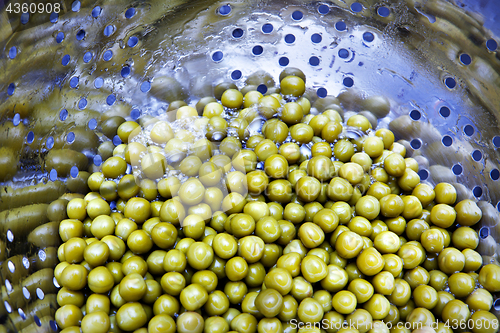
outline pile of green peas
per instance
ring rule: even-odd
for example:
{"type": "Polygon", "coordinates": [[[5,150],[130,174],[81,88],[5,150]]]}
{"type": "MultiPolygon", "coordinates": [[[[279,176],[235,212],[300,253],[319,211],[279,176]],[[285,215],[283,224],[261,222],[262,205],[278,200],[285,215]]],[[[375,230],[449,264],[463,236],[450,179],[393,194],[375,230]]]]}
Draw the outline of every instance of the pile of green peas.
{"type": "Polygon", "coordinates": [[[393,132],[383,128],[377,129],[377,118],[389,113],[389,102],[381,96],[366,99],[366,111],[344,119],[344,111],[339,100],[331,96],[312,103],[306,96],[305,76],[299,69],[287,68],[280,74],[280,86],[269,88],[264,96],[254,84],[239,90],[233,84],[219,84],[213,97],[202,98],[193,108],[182,101],[170,103],[170,121],[145,117],[138,122],[112,116],[100,125],[108,137],[118,135],[124,143],[113,148],[102,167],[88,178],[89,193],[72,199],[66,209],[68,218],[60,223],[59,234],[64,242],[58,249],[59,261],[53,274],[61,288],[57,296],[56,322],[63,332],[241,332],[409,333],[414,329],[396,326],[400,322],[411,323],[415,329],[438,322],[435,332],[450,333],[463,322],[473,322],[468,331],[476,333],[496,333],[499,325],[485,325],[498,319],[491,313],[493,294],[500,291],[500,265],[483,263],[483,258],[476,250],[480,240],[474,227],[482,218],[482,211],[473,200],[457,201],[457,192],[451,184],[441,182],[435,186],[420,182],[418,161],[406,156],[406,145],[396,142],[393,132]],[[190,120],[191,130],[174,125],[190,120]],[[264,123],[257,132],[251,124],[259,121],[264,123]],[[362,134],[351,138],[349,131],[362,134]],[[350,327],[336,325],[348,322],[350,327]],[[309,327],[324,322],[323,326],[309,327]]]}

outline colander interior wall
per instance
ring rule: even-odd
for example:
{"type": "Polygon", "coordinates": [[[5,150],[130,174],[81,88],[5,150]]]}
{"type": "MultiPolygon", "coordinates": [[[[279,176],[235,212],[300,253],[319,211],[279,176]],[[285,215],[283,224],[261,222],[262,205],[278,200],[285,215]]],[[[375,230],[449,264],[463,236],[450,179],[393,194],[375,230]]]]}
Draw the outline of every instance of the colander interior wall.
{"type": "MultiPolygon", "coordinates": [[[[80,150],[88,157],[88,170],[97,170],[103,161],[97,148],[100,141],[107,140],[100,131],[100,120],[117,114],[131,120],[165,113],[170,102],[182,98],[191,105],[204,96],[212,95],[215,85],[230,81],[241,88],[248,82],[258,82],[263,92],[278,81],[279,73],[286,67],[299,67],[307,77],[307,95],[313,100],[338,96],[346,111],[363,111],[363,97],[382,94],[391,99],[391,112],[379,120],[379,126],[391,128],[403,142],[412,156],[420,158],[420,178],[432,184],[445,181],[455,184],[460,199],[469,198],[479,201],[484,215],[478,230],[484,229],[479,249],[487,262],[498,262],[499,245],[500,177],[500,60],[497,37],[483,26],[480,15],[471,13],[447,1],[351,1],[314,2],[304,1],[171,1],[167,2],[91,1],[61,1],[61,13],[18,15],[2,11],[0,27],[0,116],[3,129],[25,136],[23,146],[15,147],[19,154],[16,177],[2,182],[2,187],[24,187],[50,182],[56,187],[75,177],[82,168],[75,164],[64,175],[46,166],[45,157],[54,146],[80,150]]],[[[40,267],[48,254],[27,242],[25,238],[1,226],[4,258],[18,256],[24,267],[16,267],[11,259],[3,262],[1,315],[18,311],[30,301],[45,297],[38,290],[30,291],[23,289],[19,279],[40,267]]],[[[2,210],[11,208],[4,193],[0,203],[2,210]]],[[[0,134],[5,146],[11,143],[7,134],[0,134]]],[[[53,322],[46,322],[41,327],[55,327],[53,322]]],[[[115,136],[112,141],[116,146],[122,142],[115,136]]]]}

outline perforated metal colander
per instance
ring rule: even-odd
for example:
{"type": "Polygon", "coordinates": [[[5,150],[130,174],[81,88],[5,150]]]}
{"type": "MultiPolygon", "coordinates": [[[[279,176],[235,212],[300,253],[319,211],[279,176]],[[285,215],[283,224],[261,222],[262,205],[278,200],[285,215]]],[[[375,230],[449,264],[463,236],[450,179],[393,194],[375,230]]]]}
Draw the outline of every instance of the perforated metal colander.
{"type": "MultiPolygon", "coordinates": [[[[0,161],[16,161],[11,167],[14,177],[3,180],[0,196],[0,211],[15,213],[19,206],[52,202],[69,188],[79,189],[72,181],[82,169],[97,170],[105,157],[100,155],[98,145],[106,139],[100,131],[100,120],[116,115],[135,120],[165,113],[171,101],[182,99],[193,107],[200,98],[213,95],[216,84],[230,82],[241,88],[248,82],[257,85],[264,93],[278,82],[280,72],[286,67],[299,67],[306,75],[307,96],[313,101],[338,96],[346,113],[363,111],[363,101],[367,96],[382,95],[391,99],[391,111],[378,120],[378,127],[389,127],[419,162],[421,179],[434,184],[445,180],[456,185],[459,200],[468,198],[478,201],[484,215],[477,229],[481,239],[478,249],[486,262],[497,263],[499,253],[500,167],[500,59],[494,34],[482,24],[495,28],[488,19],[495,21],[498,4],[493,0],[467,4],[436,0],[379,1],[375,0],[337,0],[329,2],[289,1],[91,1],[58,2],[61,11],[55,14],[56,2],[43,6],[22,15],[8,12],[18,2],[7,2],[0,15],[0,138],[2,147],[11,147],[16,153],[14,157],[0,156],[0,161]],[[57,147],[82,151],[89,159],[58,172],[45,163],[46,154],[57,147]],[[50,190],[34,195],[41,183],[50,190]],[[20,135],[25,139],[21,145],[14,142],[20,135]],[[484,11],[483,15],[468,9],[484,11]]],[[[57,329],[54,319],[56,303],[52,269],[57,259],[54,247],[41,249],[28,236],[29,217],[23,216],[14,226],[0,225],[1,235],[0,247],[2,301],[0,305],[1,331],[49,332],[57,329]]],[[[500,313],[500,300],[496,298],[492,312],[500,313]]],[[[122,142],[116,137],[111,140],[116,146],[122,142]]]]}

